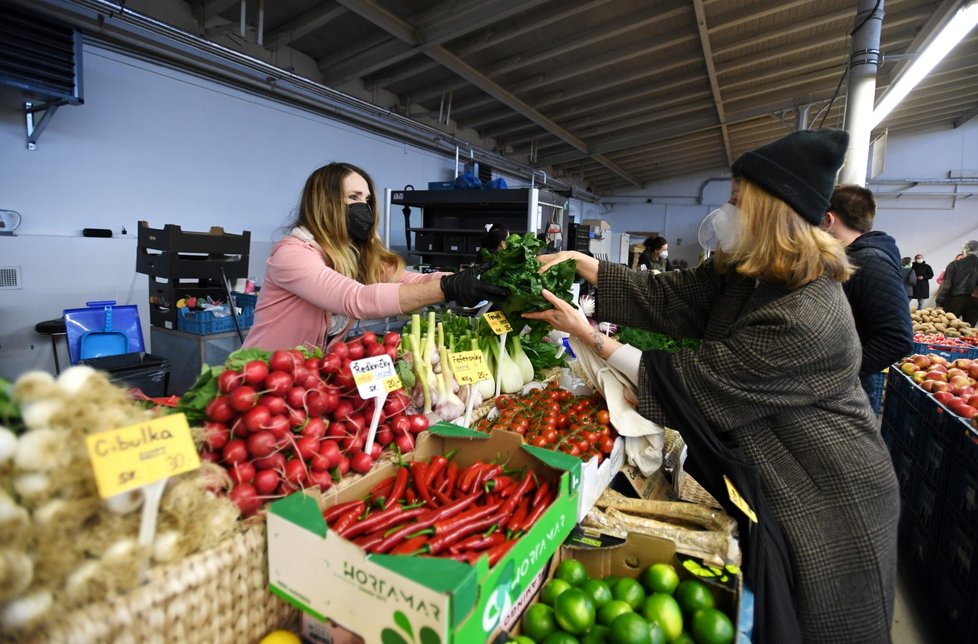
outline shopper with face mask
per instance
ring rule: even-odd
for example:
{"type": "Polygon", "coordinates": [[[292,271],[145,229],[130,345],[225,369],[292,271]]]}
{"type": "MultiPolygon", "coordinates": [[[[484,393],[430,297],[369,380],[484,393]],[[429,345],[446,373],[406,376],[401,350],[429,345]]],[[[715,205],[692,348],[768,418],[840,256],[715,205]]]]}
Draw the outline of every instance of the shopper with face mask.
{"type": "Polygon", "coordinates": [[[659,273],[672,270],[672,266],[668,258],[668,244],[666,238],[660,237],[648,237],[644,243],[645,249],[641,254],[638,261],[638,266],[639,270],[648,271],[655,273],[659,273]]]}
{"type": "Polygon", "coordinates": [[[915,282],[912,297],[917,300],[917,310],[924,308],[925,302],[930,297],[929,288],[929,280],[934,279],[934,272],[931,266],[926,263],[922,254],[917,254],[912,265],[912,270],[915,278],[915,282]]]}
{"type": "Polygon", "coordinates": [[[300,346],[325,348],[330,343],[342,339],[357,320],[399,315],[435,303],[454,301],[464,306],[472,306],[482,301],[505,297],[507,290],[480,282],[480,268],[472,268],[455,274],[443,273],[418,274],[406,271],[404,260],[384,246],[378,234],[373,181],[363,170],[346,163],[332,163],[315,170],[307,180],[289,233],[272,248],[255,312],[255,321],[243,346],[272,350],[300,346]]]}
{"type": "Polygon", "coordinates": [[[899,493],[891,461],[858,378],[862,354],[852,314],[841,285],[852,273],[842,244],[820,229],[847,146],[847,133],[836,130],[799,131],[741,156],[731,168],[737,180],[730,205],[712,216],[720,251],[695,268],[653,276],[573,252],[542,257],[546,268],[569,257],[577,260],[578,275],[597,286],[596,319],[703,341],[698,348],[643,352],[596,333],[568,304],[548,295],[554,309],[525,316],[541,319],[585,343],[636,384],[640,414],[681,433],[688,447],[687,470],[739,521],[746,584],[755,590],[755,636],[764,631],[758,641],[889,642],[894,598],[899,493]],[[735,499],[739,496],[756,516],[754,521],[735,499]]]}

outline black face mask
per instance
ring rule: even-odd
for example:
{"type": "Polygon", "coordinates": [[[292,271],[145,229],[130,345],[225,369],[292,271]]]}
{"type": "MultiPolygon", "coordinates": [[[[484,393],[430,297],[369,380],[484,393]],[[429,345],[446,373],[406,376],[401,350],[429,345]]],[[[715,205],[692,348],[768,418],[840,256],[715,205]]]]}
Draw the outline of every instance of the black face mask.
{"type": "Polygon", "coordinates": [[[364,203],[347,204],[347,228],[349,236],[354,242],[362,244],[370,240],[375,220],[374,214],[370,206],[364,203]]]}

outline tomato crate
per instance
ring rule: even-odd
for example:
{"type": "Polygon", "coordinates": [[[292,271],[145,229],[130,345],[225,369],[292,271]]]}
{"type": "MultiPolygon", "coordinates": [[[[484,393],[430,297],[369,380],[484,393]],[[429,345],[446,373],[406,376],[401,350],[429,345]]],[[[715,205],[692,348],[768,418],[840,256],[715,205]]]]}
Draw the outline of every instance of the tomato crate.
{"type": "MultiPolygon", "coordinates": [[[[229,315],[225,317],[216,317],[211,311],[191,311],[186,308],[178,308],[177,331],[200,335],[207,335],[231,331],[235,330],[234,318],[229,315]]],[[[242,330],[250,328],[254,321],[254,308],[242,308],[238,316],[238,324],[242,330]]]]}

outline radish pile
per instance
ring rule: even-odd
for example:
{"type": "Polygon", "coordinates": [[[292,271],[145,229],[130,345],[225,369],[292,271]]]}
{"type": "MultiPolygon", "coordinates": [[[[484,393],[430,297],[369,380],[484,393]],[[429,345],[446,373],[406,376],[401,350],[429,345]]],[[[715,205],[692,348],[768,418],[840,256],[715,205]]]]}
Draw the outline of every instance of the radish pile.
{"type": "Polygon", "coordinates": [[[366,438],[376,401],[359,397],[350,368],[351,361],[386,353],[396,360],[400,336],[392,331],[381,338],[370,331],[350,341],[335,344],[326,355],[301,349],[279,350],[269,353],[254,349],[234,352],[225,365],[204,373],[177,408],[203,427],[202,458],[225,466],[234,484],[228,494],[246,516],[253,514],[266,502],[314,485],[324,490],[339,482],[349,472],[366,473],[385,448],[394,447],[404,454],[414,449],[414,436],[429,427],[425,415],[409,414],[410,398],[401,390],[390,393],[385,402],[371,451],[365,451],[366,438]]]}

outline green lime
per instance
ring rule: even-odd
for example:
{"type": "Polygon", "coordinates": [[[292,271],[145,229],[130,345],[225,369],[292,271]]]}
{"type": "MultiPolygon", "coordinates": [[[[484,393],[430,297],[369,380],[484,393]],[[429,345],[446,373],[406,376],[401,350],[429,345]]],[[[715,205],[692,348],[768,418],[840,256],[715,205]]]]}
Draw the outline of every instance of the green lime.
{"type": "Polygon", "coordinates": [[[556,630],[557,626],[553,609],[547,605],[539,603],[530,606],[524,615],[522,622],[522,630],[525,635],[536,642],[542,641],[545,637],[556,630]]]}
{"type": "Polygon", "coordinates": [[[734,627],[730,619],[722,612],[714,608],[705,608],[694,613],[692,620],[692,633],[695,640],[698,644],[729,644],[734,641],[735,635],[734,627]]]}
{"type": "Polygon", "coordinates": [[[683,631],[677,639],[672,642],[672,644],[697,644],[693,638],[687,631],[683,631]]]}
{"type": "Polygon", "coordinates": [[[714,607],[714,598],[708,586],[702,581],[695,579],[688,579],[681,582],[677,588],[675,593],[675,597],[684,613],[691,615],[697,611],[702,609],[714,607]]]}
{"type": "Polygon", "coordinates": [[[599,624],[595,624],[585,635],[580,638],[580,644],[606,644],[609,640],[609,635],[610,631],[609,627],[599,624]]]}
{"type": "Polygon", "coordinates": [[[603,625],[608,626],[613,622],[615,618],[624,613],[632,612],[631,606],[627,603],[621,600],[613,599],[598,610],[598,622],[603,625]]]}
{"type": "Polygon", "coordinates": [[[595,606],[590,595],[580,589],[572,588],[560,594],[557,598],[554,606],[554,610],[557,623],[562,629],[574,635],[579,635],[584,633],[594,625],[596,614],[595,606]]]}
{"type": "Polygon", "coordinates": [[[604,581],[596,579],[590,579],[581,584],[580,588],[590,595],[596,607],[599,608],[613,599],[611,591],[609,587],[604,581]]]}
{"type": "Polygon", "coordinates": [[[614,575],[610,575],[602,579],[611,589],[614,585],[621,577],[614,575]]]}
{"type": "Polygon", "coordinates": [[[520,635],[506,643],[509,644],[537,644],[529,637],[524,635],[520,635]]]}
{"type": "Polygon", "coordinates": [[[667,644],[668,641],[662,628],[656,622],[647,622],[652,644],[667,644]]]}
{"type": "Polygon", "coordinates": [[[639,614],[632,612],[620,614],[612,623],[609,632],[609,642],[612,644],[651,644],[652,641],[648,623],[639,614]]]}
{"type": "Polygon", "coordinates": [[[554,631],[543,640],[541,644],[579,644],[579,640],[571,634],[561,631],[554,631]]]}
{"type": "Polygon", "coordinates": [[[641,575],[641,581],[648,594],[656,593],[673,594],[680,582],[679,577],[675,569],[671,564],[665,563],[656,563],[646,568],[641,575]]]}
{"type": "Polygon", "coordinates": [[[620,579],[611,587],[613,598],[625,601],[634,610],[640,606],[646,597],[646,594],[641,584],[635,579],[626,577],[620,579]]]}
{"type": "Polygon", "coordinates": [[[558,564],[555,574],[555,579],[561,579],[576,587],[588,579],[588,575],[583,564],[579,561],[574,559],[565,559],[558,564]]]}
{"type": "Polygon", "coordinates": [[[545,583],[540,592],[540,597],[539,601],[548,605],[553,606],[556,599],[560,594],[572,587],[566,580],[554,578],[545,583]]]}
{"type": "Polygon", "coordinates": [[[683,630],[683,617],[681,609],[678,603],[672,596],[661,593],[655,593],[647,598],[642,607],[642,614],[651,622],[655,622],[661,627],[669,641],[676,639],[683,630]]]}

